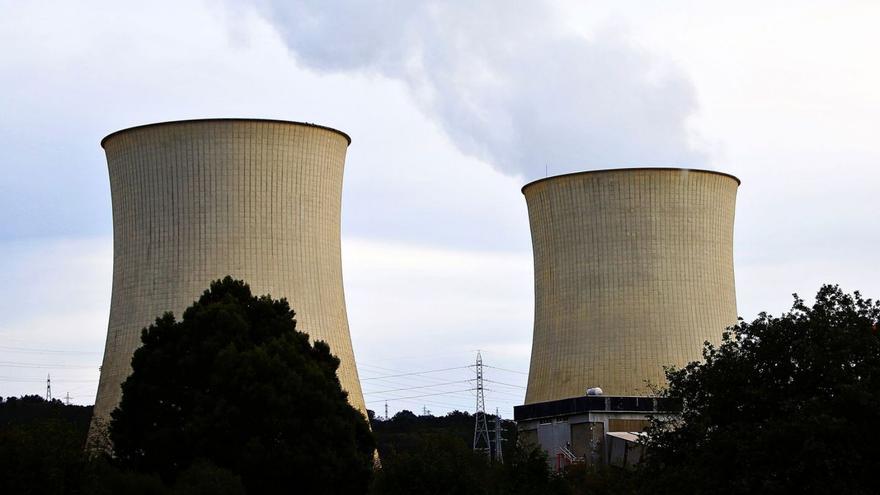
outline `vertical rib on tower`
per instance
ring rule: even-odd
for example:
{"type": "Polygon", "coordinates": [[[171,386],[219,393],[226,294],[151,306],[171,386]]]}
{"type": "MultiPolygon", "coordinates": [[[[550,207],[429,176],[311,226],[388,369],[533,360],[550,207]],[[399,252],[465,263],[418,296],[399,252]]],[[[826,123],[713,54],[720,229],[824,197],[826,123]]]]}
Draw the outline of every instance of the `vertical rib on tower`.
{"type": "Polygon", "coordinates": [[[737,321],[732,253],[735,199],[739,180],[725,173],[683,169],[618,169],[563,175],[532,182],[522,188],[528,205],[534,256],[535,284],[535,323],[526,404],[584,395],[587,387],[600,387],[608,395],[644,395],[649,392],[646,381],[658,386],[665,383],[663,365],[681,365],[700,358],[703,341],[718,342],[724,329],[737,321]]]}
{"type": "Polygon", "coordinates": [[[141,329],[167,310],[178,316],[216,279],[229,275],[246,281],[255,293],[287,298],[297,314],[297,328],[309,334],[312,340],[325,340],[341,362],[338,374],[351,404],[366,414],[349,333],[342,283],[340,240],[341,197],[344,161],[350,138],[339,131],[315,125],[281,121],[241,119],[214,119],[162,123],[131,128],[108,135],[102,142],[107,157],[112,195],[114,238],[113,284],[108,332],[94,413],[95,421],[106,421],[121,399],[120,385],[130,373],[131,356],[140,343],[141,329]]]}

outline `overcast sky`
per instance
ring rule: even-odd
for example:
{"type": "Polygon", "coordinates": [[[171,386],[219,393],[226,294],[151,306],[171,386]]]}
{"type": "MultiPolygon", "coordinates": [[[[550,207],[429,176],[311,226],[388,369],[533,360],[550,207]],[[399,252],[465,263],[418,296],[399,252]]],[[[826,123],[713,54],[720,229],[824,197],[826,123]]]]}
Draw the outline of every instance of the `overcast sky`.
{"type": "Polygon", "coordinates": [[[321,123],[351,134],[343,197],[343,263],[350,326],[369,408],[422,410],[474,409],[470,392],[417,397],[461,388],[439,384],[470,378],[475,349],[482,349],[491,381],[486,404],[508,416],[522,399],[530,349],[533,310],[531,247],[522,184],[546,174],[625,166],[687,166],[730,172],[742,180],[737,206],[735,249],[738,309],[747,320],[762,310],[777,314],[789,308],[793,291],[809,297],[826,281],[879,298],[880,192],[880,72],[875,51],[880,44],[880,3],[872,1],[807,1],[523,2],[513,9],[510,2],[317,1],[29,2],[0,0],[0,274],[0,396],[45,392],[45,374],[52,372],[54,396],[93,404],[107,324],[112,266],[110,190],[100,139],[114,130],[150,122],[203,117],[261,117],[321,123]],[[389,374],[447,368],[459,369],[396,379],[369,379],[389,374]]]}

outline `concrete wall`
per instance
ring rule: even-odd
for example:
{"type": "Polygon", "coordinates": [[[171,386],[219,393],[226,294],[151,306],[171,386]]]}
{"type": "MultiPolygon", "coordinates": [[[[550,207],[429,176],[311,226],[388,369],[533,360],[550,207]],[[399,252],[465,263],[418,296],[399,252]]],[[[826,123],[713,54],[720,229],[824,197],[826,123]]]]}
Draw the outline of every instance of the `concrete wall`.
{"type": "Polygon", "coordinates": [[[337,131],[310,125],[276,121],[219,119],[175,122],[133,128],[109,135],[102,143],[108,160],[112,196],[114,239],[114,268],[109,326],[95,409],[95,420],[106,420],[121,398],[120,383],[129,375],[131,354],[140,344],[140,331],[165,311],[173,311],[177,317],[216,279],[228,275],[248,281],[254,293],[287,298],[296,313],[298,329],[327,342],[341,361],[339,376],[352,404],[366,413],[349,334],[342,282],[340,242],[341,190],[348,137],[337,131]]]}
{"type": "Polygon", "coordinates": [[[703,341],[717,342],[723,330],[737,321],[732,253],[735,199],[739,181],[732,176],[713,172],[676,169],[623,169],[564,175],[536,181],[523,188],[529,211],[535,268],[535,323],[526,404],[584,395],[586,388],[599,386],[608,395],[643,395],[650,392],[645,382],[664,384],[663,365],[683,365],[700,357],[703,341]]]}

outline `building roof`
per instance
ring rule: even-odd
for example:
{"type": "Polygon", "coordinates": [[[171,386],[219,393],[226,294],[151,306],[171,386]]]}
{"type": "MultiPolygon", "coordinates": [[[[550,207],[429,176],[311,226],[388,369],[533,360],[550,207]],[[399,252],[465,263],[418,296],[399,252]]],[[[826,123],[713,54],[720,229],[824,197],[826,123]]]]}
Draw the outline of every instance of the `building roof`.
{"type": "Polygon", "coordinates": [[[680,403],[673,399],[639,396],[583,396],[558,400],[528,404],[514,407],[514,420],[520,421],[580,414],[596,411],[631,412],[650,413],[670,412],[680,410],[680,403]]]}
{"type": "Polygon", "coordinates": [[[536,184],[561,178],[601,173],[616,172],[641,171],[669,171],[694,172],[714,174],[728,177],[734,179],[741,186],[741,180],[735,176],[727,173],[710,170],[702,169],[667,167],[632,167],[630,168],[617,168],[592,170],[563,174],[547,177],[530,182],[524,185],[520,190],[524,193],[527,188],[536,184]]]}
{"type": "Polygon", "coordinates": [[[209,122],[257,122],[287,124],[311,127],[327,130],[342,135],[350,145],[352,141],[349,135],[339,130],[329,127],[311,123],[274,119],[250,118],[206,118],[202,119],[189,119],[151,123],[126,128],[110,133],[101,140],[101,146],[104,147],[105,142],[109,139],[115,136],[129,131],[158,126],[173,124],[209,122]]]}

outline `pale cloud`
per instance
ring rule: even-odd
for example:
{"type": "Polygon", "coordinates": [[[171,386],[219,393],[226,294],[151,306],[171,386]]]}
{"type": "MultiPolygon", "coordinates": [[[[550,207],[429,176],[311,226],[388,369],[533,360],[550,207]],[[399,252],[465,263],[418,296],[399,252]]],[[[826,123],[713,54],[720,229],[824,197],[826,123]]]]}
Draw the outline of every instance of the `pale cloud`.
{"type": "Polygon", "coordinates": [[[522,181],[497,174],[487,164],[461,154],[435,124],[425,118],[398,82],[376,76],[316,74],[297,66],[274,28],[249,8],[228,13],[219,2],[153,2],[150,8],[132,9],[117,2],[94,2],[91,10],[63,2],[55,10],[33,3],[15,3],[0,20],[0,36],[22,50],[0,51],[0,107],[8,118],[0,120],[0,145],[5,151],[0,166],[6,173],[0,187],[0,239],[45,236],[107,235],[110,231],[110,196],[105,160],[98,143],[103,136],[118,129],[150,122],[203,117],[260,117],[314,122],[338,128],[353,136],[346,166],[343,229],[350,236],[388,238],[413,243],[467,246],[482,249],[528,249],[524,204],[517,190],[522,181]],[[31,23],[40,23],[39,31],[28,30],[31,23]]]}
{"type": "Polygon", "coordinates": [[[402,81],[430,118],[439,124],[463,153],[480,158],[508,174],[529,179],[542,177],[546,166],[555,173],[632,165],[647,166],[703,166],[706,157],[693,147],[686,122],[697,106],[692,83],[678,67],[630,43],[628,33],[614,24],[590,39],[566,30],[551,2],[531,2],[512,5],[508,2],[391,1],[367,3],[349,0],[323,1],[263,2],[265,15],[280,29],[298,62],[321,71],[367,72],[402,81]]]}

